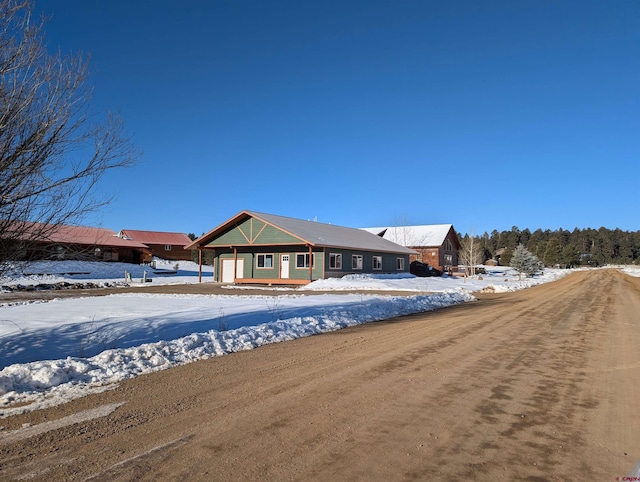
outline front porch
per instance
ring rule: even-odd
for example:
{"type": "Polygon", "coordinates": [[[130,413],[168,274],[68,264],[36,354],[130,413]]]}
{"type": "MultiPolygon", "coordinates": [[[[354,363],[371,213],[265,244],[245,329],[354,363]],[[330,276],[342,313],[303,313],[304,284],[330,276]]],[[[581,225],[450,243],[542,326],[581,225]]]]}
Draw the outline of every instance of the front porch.
{"type": "Polygon", "coordinates": [[[273,278],[274,279],[265,278],[267,279],[259,278],[234,278],[234,284],[253,284],[270,285],[296,285],[296,286],[309,284],[311,281],[307,279],[273,278]]]}

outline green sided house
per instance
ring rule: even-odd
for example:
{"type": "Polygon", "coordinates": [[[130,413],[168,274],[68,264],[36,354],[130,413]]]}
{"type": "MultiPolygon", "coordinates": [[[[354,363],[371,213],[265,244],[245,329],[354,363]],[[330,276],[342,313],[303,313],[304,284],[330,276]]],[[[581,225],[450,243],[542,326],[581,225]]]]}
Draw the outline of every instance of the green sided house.
{"type": "Polygon", "coordinates": [[[381,274],[409,272],[409,256],[417,254],[414,250],[401,246],[374,234],[362,230],[250,211],[244,211],[187,245],[184,249],[195,249],[199,251],[200,273],[202,268],[203,251],[213,251],[214,267],[214,281],[229,283],[283,284],[306,284],[314,280],[358,273],[370,273],[381,274]]]}

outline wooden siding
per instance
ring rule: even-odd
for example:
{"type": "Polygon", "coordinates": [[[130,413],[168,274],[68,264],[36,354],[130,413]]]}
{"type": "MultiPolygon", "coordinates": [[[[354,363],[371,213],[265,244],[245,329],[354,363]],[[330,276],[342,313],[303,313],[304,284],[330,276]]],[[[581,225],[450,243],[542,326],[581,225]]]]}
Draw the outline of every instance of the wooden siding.
{"type": "Polygon", "coordinates": [[[409,255],[390,253],[350,250],[331,248],[325,248],[324,277],[340,277],[348,274],[373,273],[371,274],[396,273],[409,272],[409,263],[410,265],[409,255]],[[330,268],[331,253],[342,254],[342,268],[338,269],[330,268]],[[352,256],[363,256],[363,266],[361,270],[356,270],[352,269],[352,256]],[[373,256],[378,256],[382,257],[382,269],[378,270],[373,270],[373,256]],[[397,270],[397,261],[398,257],[404,259],[405,270],[397,270]]]}
{"type": "Polygon", "coordinates": [[[28,260],[32,261],[37,260],[70,260],[93,261],[117,261],[137,264],[143,262],[145,253],[142,249],[121,247],[105,246],[91,246],[72,244],[35,242],[24,246],[20,252],[20,259],[28,260]]]}
{"type": "MultiPolygon", "coordinates": [[[[309,268],[296,268],[296,254],[309,254],[308,248],[295,246],[279,247],[273,246],[268,248],[239,248],[236,255],[237,260],[243,259],[243,272],[241,277],[236,276],[235,283],[266,283],[296,284],[329,277],[339,277],[349,274],[384,274],[409,272],[409,255],[326,248],[321,250],[314,250],[315,262],[312,272],[312,279],[309,281],[309,268]],[[258,254],[273,254],[273,266],[269,268],[257,268],[257,262],[258,254]],[[288,254],[290,258],[289,265],[289,278],[280,278],[281,258],[282,254],[288,254]],[[329,269],[330,253],[338,253],[342,255],[342,269],[329,269]],[[359,270],[352,269],[352,255],[363,256],[363,269],[359,270]],[[373,270],[373,256],[382,256],[382,270],[373,270]],[[397,258],[404,258],[405,270],[397,270],[397,258]]],[[[222,278],[221,268],[223,259],[234,259],[234,250],[229,248],[217,248],[215,259],[215,279],[220,282],[222,278]]]]}
{"type": "MultiPolygon", "coordinates": [[[[198,245],[203,249],[214,251],[214,280],[240,283],[289,284],[302,284],[327,277],[335,277],[353,273],[371,273],[376,274],[409,272],[409,253],[404,254],[391,251],[371,251],[367,249],[386,249],[387,245],[396,246],[386,240],[381,247],[377,237],[353,229],[358,235],[365,234],[371,245],[371,238],[377,242],[367,248],[332,248],[322,244],[317,246],[311,241],[303,239],[305,235],[285,227],[276,227],[277,224],[251,216],[245,217],[240,215],[203,236],[201,241],[194,242],[191,246],[198,245]],[[343,256],[342,270],[329,269],[329,253],[338,252],[343,256]],[[226,260],[242,260],[242,272],[232,277],[228,271],[223,272],[223,265],[238,266],[226,260]],[[315,258],[312,268],[306,267],[297,268],[297,257],[310,255],[315,258]],[[268,267],[257,267],[258,255],[272,255],[272,265],[268,267]],[[352,258],[354,254],[362,256],[362,270],[352,270],[352,258]],[[289,255],[289,270],[283,278],[281,273],[283,255],[289,255]],[[381,269],[373,270],[373,256],[379,256],[382,260],[381,269]],[[397,258],[404,259],[404,270],[397,270],[397,258]]],[[[324,240],[311,230],[311,239],[324,240]]],[[[304,222],[303,233],[309,226],[304,222]]],[[[399,251],[409,251],[398,246],[399,251]]],[[[337,229],[331,225],[332,233],[337,229]]],[[[299,221],[292,222],[295,227],[299,221]]],[[[345,240],[339,236],[335,239],[345,240]]]]}
{"type": "Polygon", "coordinates": [[[458,252],[457,248],[458,242],[454,231],[452,229],[447,235],[445,239],[450,241],[452,249],[445,250],[444,242],[442,246],[428,247],[413,247],[413,249],[419,252],[419,255],[415,257],[412,256],[412,261],[416,259],[433,267],[443,272],[446,270],[445,255],[451,255],[452,259],[451,266],[456,267],[459,263],[458,252]]]}
{"type": "Polygon", "coordinates": [[[440,247],[422,248],[417,247],[412,249],[414,249],[420,253],[416,258],[416,259],[433,267],[437,269],[442,270],[442,264],[440,261],[440,253],[441,249],[440,247]]]}
{"type": "Polygon", "coordinates": [[[228,246],[272,245],[303,244],[303,242],[297,238],[259,220],[253,218],[249,218],[223,233],[206,245],[207,247],[228,246]]]}
{"type": "MultiPolygon", "coordinates": [[[[183,246],[171,245],[171,250],[166,250],[164,245],[148,244],[153,256],[155,256],[162,259],[176,261],[192,261],[192,250],[185,250],[183,246]]],[[[149,256],[149,260],[152,258],[149,256]]]]}
{"type": "MultiPolygon", "coordinates": [[[[309,250],[303,247],[290,246],[280,251],[271,249],[248,248],[244,248],[237,253],[237,259],[243,259],[243,267],[242,280],[236,281],[246,283],[253,279],[256,282],[273,282],[274,279],[280,279],[281,255],[286,254],[290,255],[289,270],[289,278],[281,278],[282,283],[288,280],[295,281],[309,281],[309,268],[296,268],[296,254],[308,254],[309,250]],[[273,266],[270,268],[257,268],[257,262],[258,254],[273,254],[273,266]]],[[[233,249],[216,249],[215,274],[217,280],[221,280],[222,274],[220,268],[222,265],[222,259],[234,259],[234,254],[233,249]]],[[[324,254],[320,249],[313,252],[315,256],[315,263],[312,273],[312,279],[314,280],[322,278],[322,272],[324,264],[324,254]]]]}

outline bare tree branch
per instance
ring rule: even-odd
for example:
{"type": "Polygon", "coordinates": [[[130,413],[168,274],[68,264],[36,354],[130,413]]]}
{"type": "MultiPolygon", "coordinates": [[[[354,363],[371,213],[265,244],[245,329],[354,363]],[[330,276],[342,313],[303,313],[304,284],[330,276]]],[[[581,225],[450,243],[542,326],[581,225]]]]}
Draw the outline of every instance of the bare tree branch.
{"type": "Polygon", "coordinates": [[[468,276],[475,276],[477,266],[483,263],[483,252],[480,241],[472,234],[467,234],[461,241],[461,248],[459,254],[460,260],[465,267],[465,271],[468,276]]]}
{"type": "Polygon", "coordinates": [[[100,209],[111,200],[97,197],[96,187],[105,174],[112,169],[128,166],[135,162],[140,154],[125,135],[121,118],[110,114],[103,122],[96,122],[89,108],[92,92],[88,84],[88,62],[80,57],[48,53],[43,43],[45,18],[35,25],[31,19],[31,2],[19,0],[0,0],[0,264],[12,260],[28,242],[46,240],[61,224],[77,224],[89,213],[100,209]]]}

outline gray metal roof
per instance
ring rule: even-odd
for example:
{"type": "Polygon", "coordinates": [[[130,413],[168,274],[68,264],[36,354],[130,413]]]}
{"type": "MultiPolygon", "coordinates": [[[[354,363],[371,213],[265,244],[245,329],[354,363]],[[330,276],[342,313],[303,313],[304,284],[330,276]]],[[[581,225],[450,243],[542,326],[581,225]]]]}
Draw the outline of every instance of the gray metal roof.
{"type": "Polygon", "coordinates": [[[407,248],[376,235],[360,229],[346,227],[312,221],[303,220],[287,217],[251,211],[244,211],[249,215],[262,220],[314,246],[342,248],[349,249],[407,254],[417,254],[414,250],[407,248]]]}

